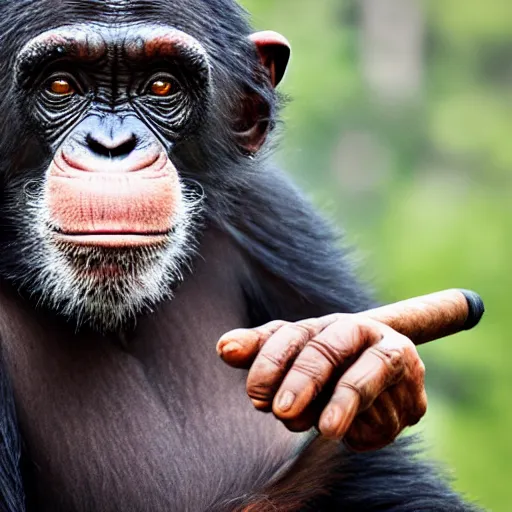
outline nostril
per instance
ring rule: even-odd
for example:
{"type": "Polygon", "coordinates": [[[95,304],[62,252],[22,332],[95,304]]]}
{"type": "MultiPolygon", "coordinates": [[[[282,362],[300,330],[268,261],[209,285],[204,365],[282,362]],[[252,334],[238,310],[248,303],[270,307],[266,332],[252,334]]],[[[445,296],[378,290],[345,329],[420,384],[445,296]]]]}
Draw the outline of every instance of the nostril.
{"type": "Polygon", "coordinates": [[[136,137],[132,134],[127,138],[117,141],[101,141],[90,134],[88,134],[86,140],[87,145],[91,151],[100,156],[111,158],[122,158],[126,157],[135,150],[137,143],[136,137]]]}

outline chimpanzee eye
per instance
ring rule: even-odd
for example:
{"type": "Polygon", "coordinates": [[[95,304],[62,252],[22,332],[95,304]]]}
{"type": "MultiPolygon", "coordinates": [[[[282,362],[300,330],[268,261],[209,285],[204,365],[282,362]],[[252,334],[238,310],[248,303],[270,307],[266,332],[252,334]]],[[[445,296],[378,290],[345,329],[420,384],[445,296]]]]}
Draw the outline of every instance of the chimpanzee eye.
{"type": "Polygon", "coordinates": [[[150,95],[164,98],[165,97],[169,97],[177,93],[180,89],[180,85],[176,79],[172,76],[165,74],[166,75],[155,76],[149,80],[145,88],[145,92],[150,95]]]}
{"type": "Polygon", "coordinates": [[[76,93],[75,89],[69,80],[65,78],[54,78],[56,79],[50,80],[47,87],[48,91],[56,95],[62,96],[66,96],[76,93]]]}
{"type": "Polygon", "coordinates": [[[169,81],[157,80],[152,82],[150,87],[151,93],[157,96],[168,96],[172,92],[173,88],[173,84],[169,81]]]}

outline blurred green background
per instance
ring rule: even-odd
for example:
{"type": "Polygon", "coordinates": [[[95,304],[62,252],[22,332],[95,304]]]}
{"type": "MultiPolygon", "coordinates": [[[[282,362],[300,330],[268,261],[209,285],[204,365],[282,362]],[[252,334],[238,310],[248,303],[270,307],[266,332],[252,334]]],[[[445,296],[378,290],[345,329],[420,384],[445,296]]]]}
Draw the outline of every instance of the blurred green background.
{"type": "Polygon", "coordinates": [[[458,488],[494,512],[512,511],[512,358],[509,351],[509,304],[512,281],[512,4],[511,0],[432,0],[424,3],[404,0],[243,0],[257,29],[274,29],[286,35],[294,46],[291,66],[281,89],[293,99],[284,112],[285,130],[278,158],[324,212],[343,226],[350,242],[358,247],[361,258],[361,276],[373,285],[382,301],[392,301],[451,287],[467,287],[482,293],[487,309],[485,320],[475,331],[439,341],[420,349],[427,365],[430,407],[422,426],[429,450],[453,471],[458,488]]]}

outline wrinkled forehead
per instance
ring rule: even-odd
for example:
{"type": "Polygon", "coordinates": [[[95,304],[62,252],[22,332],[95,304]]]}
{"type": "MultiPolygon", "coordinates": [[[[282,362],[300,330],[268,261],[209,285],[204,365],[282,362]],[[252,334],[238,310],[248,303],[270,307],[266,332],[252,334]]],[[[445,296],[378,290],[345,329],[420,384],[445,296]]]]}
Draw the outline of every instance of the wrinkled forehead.
{"type": "Polygon", "coordinates": [[[146,59],[165,58],[176,56],[182,56],[190,58],[207,65],[208,60],[206,50],[200,42],[192,36],[175,28],[164,25],[130,25],[104,26],[89,24],[68,25],[44,32],[27,42],[18,55],[17,60],[17,70],[22,73],[46,61],[64,58],[85,61],[96,61],[106,57],[116,55],[134,61],[146,59]]]}

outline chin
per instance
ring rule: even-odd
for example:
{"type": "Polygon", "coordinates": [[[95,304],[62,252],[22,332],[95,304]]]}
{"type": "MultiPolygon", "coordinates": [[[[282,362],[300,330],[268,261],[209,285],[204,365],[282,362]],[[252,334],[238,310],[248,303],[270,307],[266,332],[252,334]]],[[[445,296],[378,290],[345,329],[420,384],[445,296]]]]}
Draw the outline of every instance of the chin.
{"type": "Polygon", "coordinates": [[[77,329],[88,327],[100,333],[117,332],[134,327],[139,316],[151,312],[158,303],[172,299],[174,290],[178,287],[189,267],[196,248],[196,239],[200,206],[199,202],[190,197],[176,218],[172,230],[164,233],[113,233],[65,234],[47,221],[47,216],[41,215],[41,206],[34,209],[32,228],[32,245],[16,244],[23,248],[19,251],[21,264],[26,265],[25,277],[16,283],[20,289],[34,298],[38,305],[49,308],[73,323],[77,329]],[[36,219],[45,217],[38,225],[36,219]]]}

